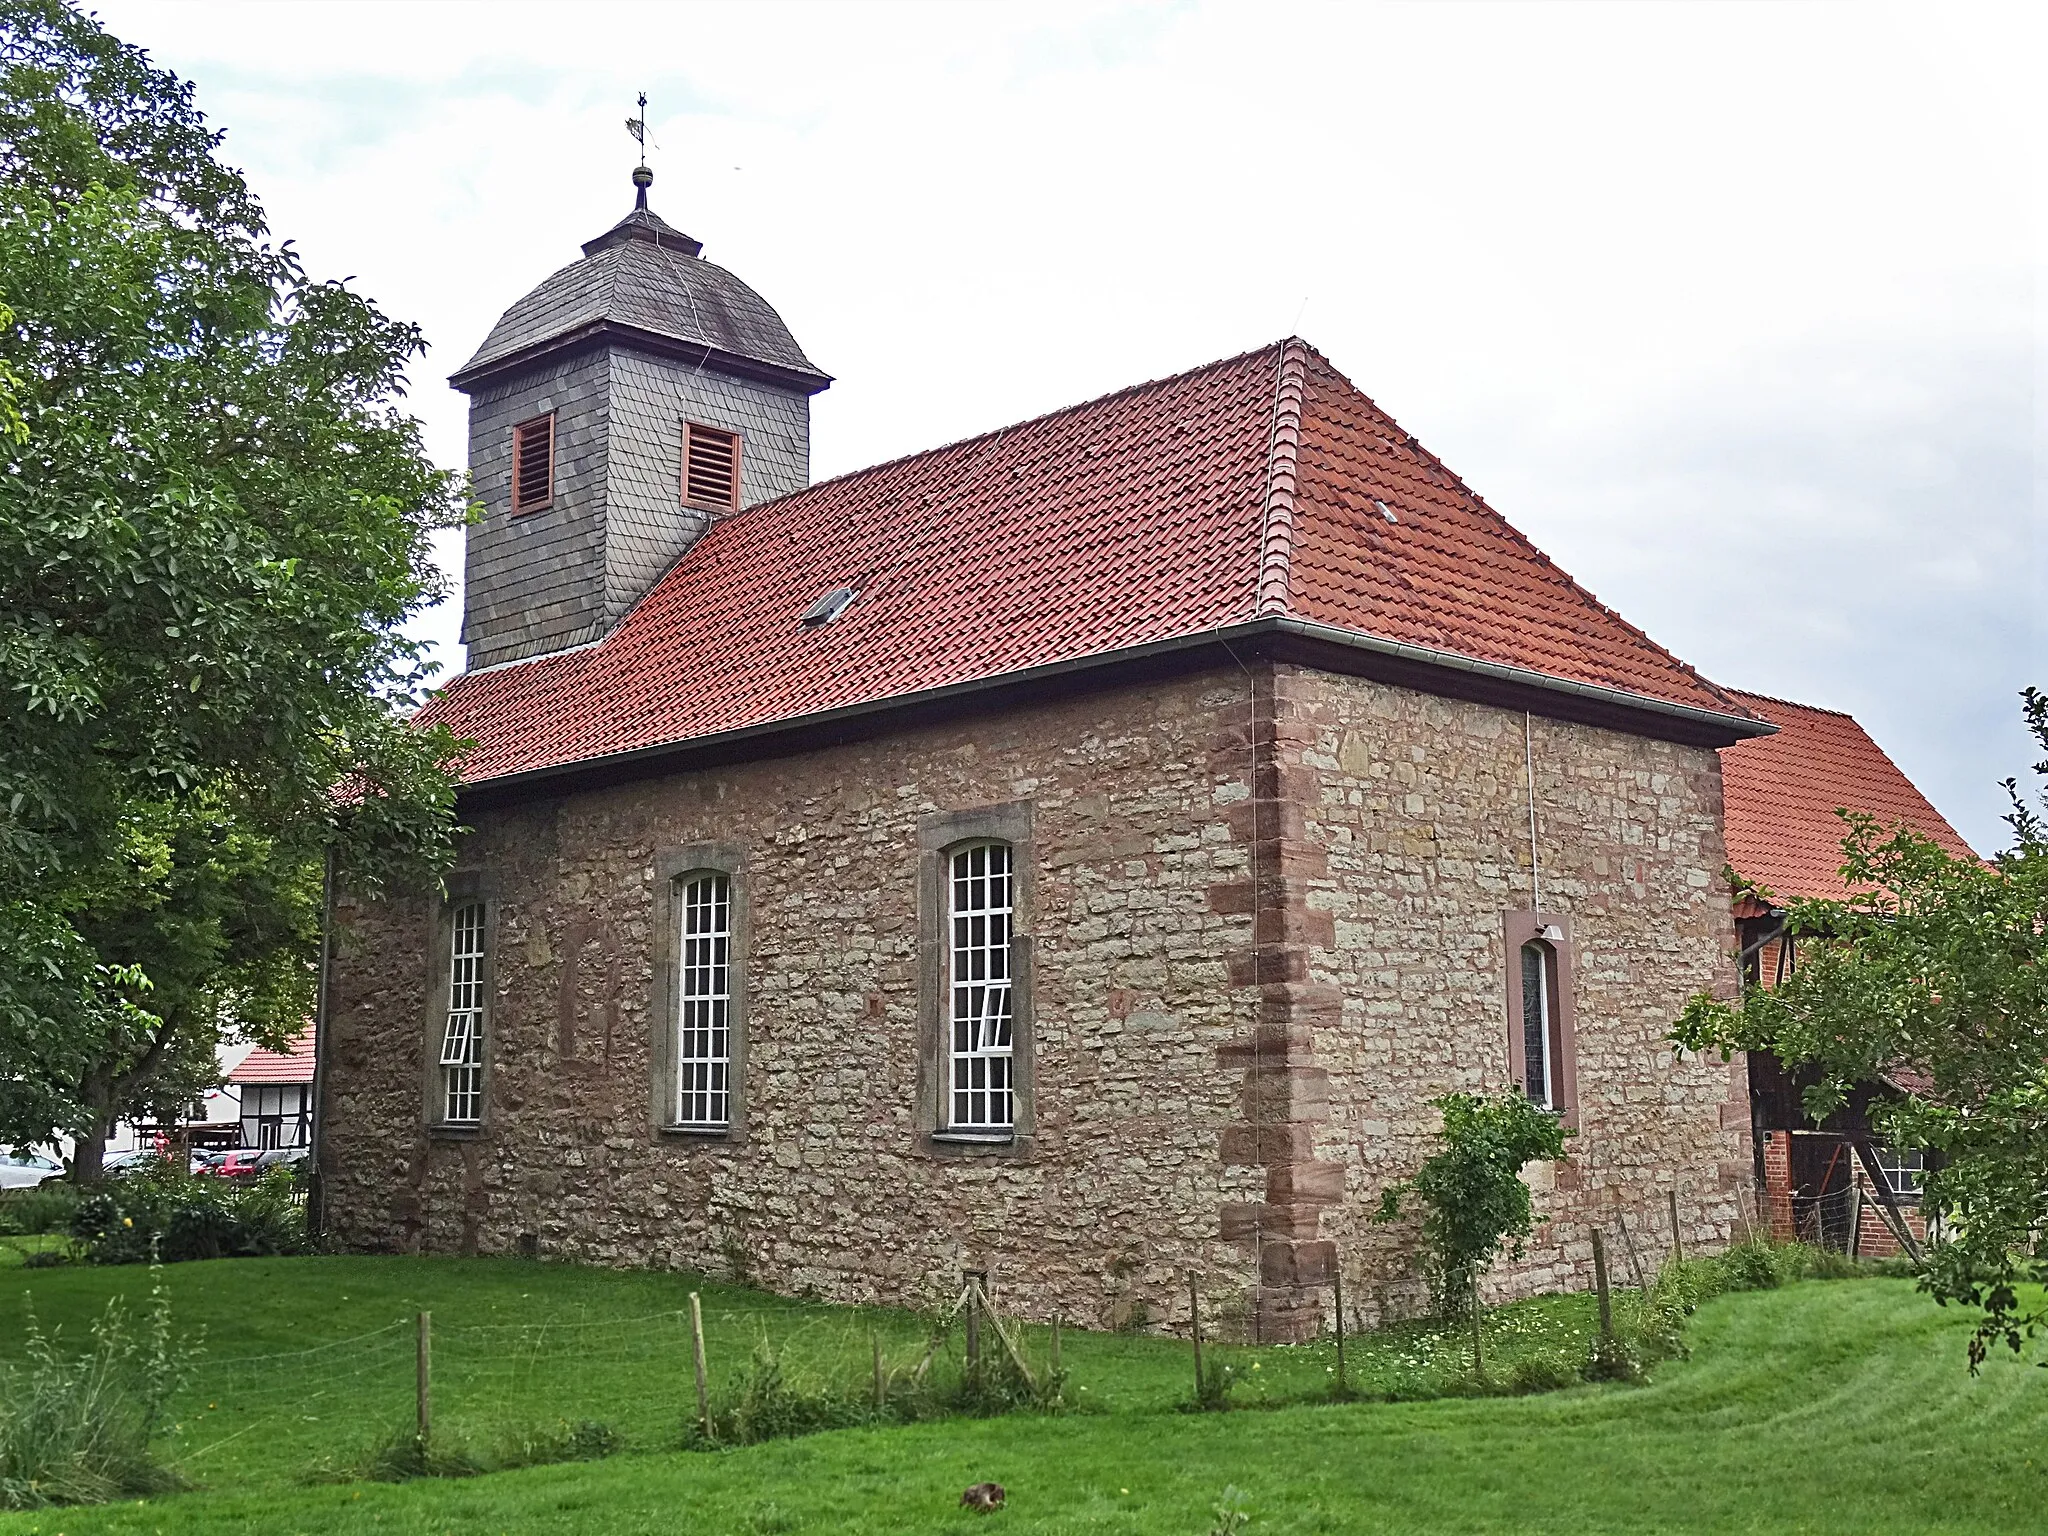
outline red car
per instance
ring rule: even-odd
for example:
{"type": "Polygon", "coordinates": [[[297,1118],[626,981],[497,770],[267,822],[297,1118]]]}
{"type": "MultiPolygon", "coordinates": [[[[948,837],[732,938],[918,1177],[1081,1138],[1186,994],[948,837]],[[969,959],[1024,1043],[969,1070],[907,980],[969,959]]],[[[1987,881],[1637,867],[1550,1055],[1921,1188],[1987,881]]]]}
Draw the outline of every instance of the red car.
{"type": "Polygon", "coordinates": [[[253,1178],[258,1171],[257,1161],[261,1155],[261,1149],[246,1149],[229,1150],[217,1160],[197,1171],[205,1175],[227,1178],[253,1178]]]}

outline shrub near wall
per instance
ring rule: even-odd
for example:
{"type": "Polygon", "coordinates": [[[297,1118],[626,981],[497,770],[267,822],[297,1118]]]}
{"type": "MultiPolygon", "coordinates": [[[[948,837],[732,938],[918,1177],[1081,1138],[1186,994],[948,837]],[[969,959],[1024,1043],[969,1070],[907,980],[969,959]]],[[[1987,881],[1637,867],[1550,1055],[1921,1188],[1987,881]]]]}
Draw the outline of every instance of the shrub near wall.
{"type": "Polygon", "coordinates": [[[109,1264],[148,1262],[154,1252],[163,1262],[299,1254],[311,1247],[294,1177],[278,1168],[249,1183],[192,1176],[164,1163],[102,1185],[81,1201],[70,1231],[91,1262],[109,1264]]]}

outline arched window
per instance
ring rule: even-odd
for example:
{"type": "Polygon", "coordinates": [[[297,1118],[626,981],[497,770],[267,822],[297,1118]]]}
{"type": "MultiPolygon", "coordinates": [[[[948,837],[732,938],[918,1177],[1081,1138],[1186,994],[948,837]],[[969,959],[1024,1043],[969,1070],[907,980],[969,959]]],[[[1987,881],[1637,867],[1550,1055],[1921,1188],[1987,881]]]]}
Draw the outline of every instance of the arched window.
{"type": "Polygon", "coordinates": [[[1511,1080],[1529,1099],[1559,1114],[1570,1128],[1577,1129],[1578,1103],[1572,922],[1568,914],[1521,911],[1504,912],[1507,1060],[1511,1080]]]}
{"type": "Polygon", "coordinates": [[[702,1128],[726,1127],[731,1121],[731,942],[731,881],[726,874],[713,871],[686,877],[680,882],[676,1022],[676,1077],[675,1122],[679,1127],[702,1128]]]}
{"type": "Polygon", "coordinates": [[[1014,1039],[1012,932],[1014,909],[1014,855],[1010,843],[980,842],[953,850],[948,860],[947,909],[949,935],[947,981],[950,1026],[947,1124],[954,1129],[1008,1130],[1015,1125],[1013,1065],[1014,1039]]]}
{"type": "Polygon", "coordinates": [[[451,1125],[475,1125],[481,1119],[484,1036],[484,954],[485,904],[477,901],[455,911],[451,927],[448,1011],[439,1050],[442,1122],[451,1125]]]}
{"type": "Polygon", "coordinates": [[[1522,1063],[1524,1089],[1530,1099],[1551,1109],[1561,1108],[1560,1071],[1563,1049],[1559,1021],[1556,951],[1543,939],[1531,939],[1520,947],[1522,1063]]]}

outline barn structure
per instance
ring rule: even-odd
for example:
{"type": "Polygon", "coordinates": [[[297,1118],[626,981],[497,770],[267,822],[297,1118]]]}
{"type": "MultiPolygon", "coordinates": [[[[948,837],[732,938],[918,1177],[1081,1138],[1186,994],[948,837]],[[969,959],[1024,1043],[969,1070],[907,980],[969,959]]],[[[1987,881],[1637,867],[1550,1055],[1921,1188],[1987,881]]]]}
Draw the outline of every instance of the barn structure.
{"type": "MultiPolygon", "coordinates": [[[[1780,985],[1796,966],[1802,935],[1789,924],[1785,904],[1798,899],[1844,899],[1852,894],[1842,878],[1843,809],[1872,815],[1887,827],[1904,826],[1960,857],[1975,858],[1974,851],[1854,718],[1843,713],[1749,693],[1733,693],[1744,708],[1780,727],[1775,734],[1741,743],[1723,752],[1729,856],[1745,980],[1754,985],[1780,985]]],[[[1806,1114],[1803,1096],[1815,1076],[1761,1051],[1748,1055],[1755,1184],[1773,1236],[1788,1240],[1796,1237],[1860,1255],[1888,1256],[1929,1236],[1921,1208],[1922,1154],[1887,1146],[1871,1125],[1872,1105],[1928,1086],[1921,1075],[1907,1068],[1855,1086],[1844,1107],[1817,1123],[1806,1114]]]]}
{"type": "Polygon", "coordinates": [[[1524,1259],[1492,1277],[1499,1296],[1585,1283],[1592,1226],[1614,1210],[1663,1211],[1675,1190],[1691,1245],[1725,1241],[1750,1174],[1748,1081],[1740,1065],[1675,1055],[1666,1035],[1688,994],[1737,985],[1718,749],[1771,728],[1579,587],[1309,345],[1297,338],[831,481],[809,480],[810,405],[829,383],[764,300],[646,207],[646,202],[510,309],[453,382],[471,396],[471,468],[484,515],[469,531],[464,629],[472,666],[423,712],[469,740],[459,814],[471,830],[446,893],[338,901],[319,1155],[331,1234],[356,1248],[556,1255],[620,1265],[743,1269],[762,1283],[847,1301],[910,1301],[980,1268],[1023,1314],[1184,1320],[1188,1271],[1232,1327],[1270,1341],[1315,1333],[1338,1266],[1368,1320],[1419,1304],[1413,1230],[1374,1224],[1380,1192],[1426,1155],[1443,1092],[1518,1086],[1576,1130],[1569,1160],[1529,1171],[1545,1221],[1524,1259]]]}

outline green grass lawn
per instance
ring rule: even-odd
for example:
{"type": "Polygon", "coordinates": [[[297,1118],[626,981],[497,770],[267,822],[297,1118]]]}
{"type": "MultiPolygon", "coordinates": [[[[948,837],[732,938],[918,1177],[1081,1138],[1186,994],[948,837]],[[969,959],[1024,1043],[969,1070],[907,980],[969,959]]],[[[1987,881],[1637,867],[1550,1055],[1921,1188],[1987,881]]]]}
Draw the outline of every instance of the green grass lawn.
{"type": "MultiPolygon", "coordinates": [[[[30,1254],[69,1248],[69,1240],[61,1234],[0,1235],[0,1270],[21,1267],[30,1254]]],[[[0,1338],[4,1338],[4,1332],[0,1332],[0,1338]]]]}
{"type": "MultiPolygon", "coordinates": [[[[844,1431],[713,1454],[668,1452],[692,1394],[682,1278],[515,1262],[328,1258],[174,1266],[165,1272],[180,1322],[209,1329],[198,1382],[176,1406],[172,1456],[205,1490],[137,1505],[0,1517],[0,1533],[283,1531],[946,1532],[984,1527],[954,1504],[962,1486],[992,1477],[1010,1488],[1005,1530],[1205,1533],[1226,1483],[1245,1491],[1255,1531],[2015,1531],[2040,1529],[2048,1499],[2048,1381],[2034,1368],[1998,1360],[1974,1382],[1963,1370],[1964,1317],[1937,1309],[1899,1280],[1814,1283],[1713,1301],[1693,1322],[1694,1358],[1661,1367],[1648,1387],[1584,1387],[1545,1396],[1295,1407],[1200,1416],[1175,1411],[1187,1394],[1187,1347],[1169,1340],[1069,1333],[1070,1398],[1100,1411],[844,1431]],[[621,1429],[635,1453],[600,1462],[405,1485],[299,1486],[295,1477],[410,1413],[411,1311],[435,1311],[439,1422],[476,1439],[557,1417],[599,1417],[621,1429]]],[[[704,1288],[714,1375],[737,1369],[758,1335],[779,1341],[794,1371],[866,1369],[869,1327],[881,1330],[895,1359],[915,1359],[923,1334],[909,1315],[813,1307],[725,1287],[704,1288]]],[[[38,1317],[72,1337],[111,1295],[147,1284],[138,1270],[10,1271],[6,1289],[32,1288],[38,1317]]],[[[1360,1342],[1358,1369],[1369,1387],[1412,1391],[1456,1363],[1456,1343],[1417,1331],[1360,1342]]],[[[1232,1352],[1248,1403],[1309,1396],[1328,1380],[1329,1348],[1232,1352]]],[[[1561,1348],[1584,1335],[1584,1298],[1558,1298],[1512,1310],[1495,1325],[1497,1354],[1561,1348]]],[[[0,1352],[16,1346],[20,1300],[0,1290],[0,1352]]]]}

